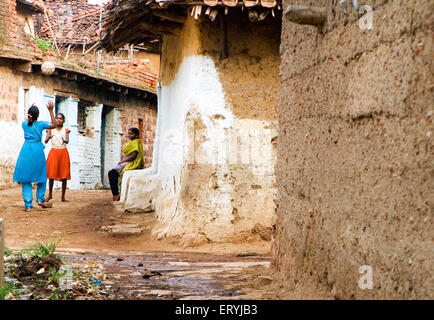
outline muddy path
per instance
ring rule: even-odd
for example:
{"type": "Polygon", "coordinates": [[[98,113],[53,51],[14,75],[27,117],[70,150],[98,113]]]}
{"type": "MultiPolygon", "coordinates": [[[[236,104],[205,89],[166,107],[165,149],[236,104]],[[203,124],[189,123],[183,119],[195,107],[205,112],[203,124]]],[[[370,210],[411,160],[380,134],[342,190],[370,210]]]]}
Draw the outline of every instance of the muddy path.
{"type": "Polygon", "coordinates": [[[265,241],[233,244],[225,243],[213,243],[198,247],[184,248],[165,240],[153,240],[150,232],[157,221],[152,213],[126,213],[111,201],[111,194],[109,190],[68,190],[66,196],[69,202],[60,202],[60,190],[53,190],[53,209],[43,209],[36,206],[29,212],[25,212],[21,194],[21,189],[17,187],[12,189],[0,190],[0,217],[5,220],[6,246],[13,248],[22,248],[30,245],[36,241],[46,242],[62,235],[62,241],[58,244],[58,249],[74,249],[102,253],[112,253],[129,251],[166,252],[199,252],[221,254],[230,254],[248,252],[255,252],[262,255],[270,255],[270,243],[265,241]],[[140,233],[111,232],[113,226],[125,226],[132,225],[139,227],[140,233]]]}
{"type": "Polygon", "coordinates": [[[52,210],[36,207],[30,212],[24,212],[20,188],[0,190],[0,217],[5,220],[5,244],[9,249],[18,250],[29,247],[36,242],[48,243],[54,239],[61,239],[57,246],[56,253],[61,254],[67,264],[88,273],[88,278],[98,282],[93,294],[86,293],[81,299],[145,299],[204,299],[278,299],[297,298],[290,291],[277,283],[270,268],[270,244],[266,241],[234,244],[227,243],[209,244],[200,247],[184,248],[165,240],[158,241],[151,238],[151,231],[156,222],[153,213],[126,213],[111,201],[110,191],[105,190],[67,191],[68,202],[60,202],[60,190],[55,190],[52,210]],[[122,230],[122,226],[132,226],[139,232],[129,232],[130,227],[122,230]]]}
{"type": "MultiPolygon", "coordinates": [[[[87,269],[94,279],[100,282],[97,292],[100,299],[133,300],[186,300],[253,299],[278,299],[274,289],[269,290],[273,280],[269,272],[269,257],[256,257],[252,258],[198,253],[162,253],[98,255],[88,253],[78,254],[65,253],[61,254],[68,263],[75,266],[80,265],[82,270],[87,269]]],[[[85,299],[89,299],[88,295],[85,299]]]]}

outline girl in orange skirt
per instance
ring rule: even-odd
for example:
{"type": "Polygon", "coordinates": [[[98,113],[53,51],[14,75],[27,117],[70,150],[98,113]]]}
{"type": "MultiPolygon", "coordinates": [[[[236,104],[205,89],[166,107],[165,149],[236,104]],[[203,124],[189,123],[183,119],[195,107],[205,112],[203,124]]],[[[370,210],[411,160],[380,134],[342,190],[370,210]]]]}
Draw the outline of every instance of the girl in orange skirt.
{"type": "Polygon", "coordinates": [[[65,117],[62,113],[58,113],[55,118],[56,124],[56,129],[48,130],[45,142],[46,144],[51,139],[52,147],[47,158],[47,177],[49,180],[49,194],[46,201],[52,199],[52,193],[54,181],[62,181],[62,195],[61,202],[67,202],[65,196],[67,184],[67,180],[71,180],[70,173],[70,160],[68,151],[66,145],[69,141],[69,134],[70,130],[63,127],[65,117]]]}

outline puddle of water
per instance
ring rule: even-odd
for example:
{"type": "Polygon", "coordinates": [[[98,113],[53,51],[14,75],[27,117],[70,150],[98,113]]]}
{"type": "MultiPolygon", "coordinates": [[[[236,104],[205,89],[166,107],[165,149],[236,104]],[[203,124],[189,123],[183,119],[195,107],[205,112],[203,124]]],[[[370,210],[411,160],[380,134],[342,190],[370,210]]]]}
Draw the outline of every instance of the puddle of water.
{"type": "MultiPolygon", "coordinates": [[[[194,297],[200,299],[209,298],[226,299],[245,295],[236,288],[230,289],[224,286],[231,284],[233,279],[240,279],[239,273],[248,267],[257,266],[269,267],[269,262],[259,258],[247,261],[224,261],[222,257],[217,257],[220,262],[211,261],[207,262],[203,256],[194,257],[194,255],[168,254],[164,256],[156,253],[139,255],[104,255],[88,254],[70,255],[66,259],[86,264],[91,261],[100,264],[106,277],[105,283],[112,288],[117,288],[119,296],[129,299],[187,299],[194,297]],[[183,261],[179,261],[181,256],[183,261]]],[[[234,259],[228,255],[227,260],[234,259]]]]}

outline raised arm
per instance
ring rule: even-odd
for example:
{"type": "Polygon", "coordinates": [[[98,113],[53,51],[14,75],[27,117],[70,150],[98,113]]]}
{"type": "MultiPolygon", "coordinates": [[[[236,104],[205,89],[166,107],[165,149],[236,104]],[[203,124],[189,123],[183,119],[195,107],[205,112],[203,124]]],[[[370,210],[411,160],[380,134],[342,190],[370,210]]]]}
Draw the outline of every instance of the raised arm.
{"type": "Polygon", "coordinates": [[[47,130],[47,134],[45,140],[45,144],[49,143],[47,142],[54,136],[51,134],[51,130],[47,130]]]}
{"type": "Polygon", "coordinates": [[[67,144],[68,144],[69,140],[69,134],[70,130],[68,129],[66,129],[65,132],[65,139],[63,139],[64,143],[67,144]]]}
{"type": "Polygon", "coordinates": [[[51,101],[49,101],[46,106],[49,111],[51,119],[51,123],[49,129],[52,129],[56,127],[54,113],[53,114],[54,107],[54,103],[51,101]]]}

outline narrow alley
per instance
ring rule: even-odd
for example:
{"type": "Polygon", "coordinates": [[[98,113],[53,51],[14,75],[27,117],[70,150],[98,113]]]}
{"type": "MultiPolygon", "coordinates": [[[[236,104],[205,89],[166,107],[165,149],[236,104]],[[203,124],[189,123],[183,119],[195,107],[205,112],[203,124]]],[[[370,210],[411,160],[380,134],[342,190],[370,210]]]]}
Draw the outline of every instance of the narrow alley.
{"type": "MultiPolygon", "coordinates": [[[[253,237],[251,242],[211,244],[186,249],[164,240],[153,240],[150,233],[155,223],[154,213],[131,213],[119,210],[111,200],[110,192],[106,190],[72,190],[68,192],[68,202],[60,202],[60,190],[54,191],[54,206],[50,209],[35,208],[31,213],[22,212],[21,190],[16,188],[1,191],[0,210],[5,221],[5,241],[9,250],[18,250],[29,247],[36,242],[46,243],[59,238],[56,251],[65,261],[64,268],[88,273],[90,279],[98,281],[98,285],[85,290],[78,290],[75,299],[110,300],[135,300],[160,299],[165,300],[272,299],[309,299],[306,294],[277,285],[270,269],[270,243],[253,237]]],[[[318,292],[313,292],[312,298],[330,298],[325,293],[322,297],[318,292]]],[[[23,299],[31,297],[24,295],[23,299]]]]}
{"type": "Polygon", "coordinates": [[[434,1],[343,0],[0,0],[0,300],[142,300],[165,300],[169,303],[222,300],[267,300],[268,306],[280,300],[426,300],[434,298],[433,245],[434,179],[433,125],[434,79],[434,1]]]}

